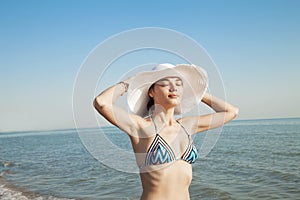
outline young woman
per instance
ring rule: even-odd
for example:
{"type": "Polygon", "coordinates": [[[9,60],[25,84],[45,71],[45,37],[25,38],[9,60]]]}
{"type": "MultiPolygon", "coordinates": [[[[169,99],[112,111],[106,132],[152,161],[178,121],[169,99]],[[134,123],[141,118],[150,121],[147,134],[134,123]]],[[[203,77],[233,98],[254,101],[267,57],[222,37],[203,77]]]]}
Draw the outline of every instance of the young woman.
{"type": "Polygon", "coordinates": [[[208,83],[206,72],[201,68],[194,65],[181,64],[176,66],[169,64],[160,64],[154,70],[140,73],[107,89],[97,96],[94,101],[94,106],[99,113],[103,116],[111,123],[129,135],[136,158],[136,162],[140,169],[140,174],[143,190],[141,200],[186,200],[190,199],[189,192],[189,188],[192,178],[192,165],[198,157],[197,150],[192,140],[192,135],[198,133],[221,126],[235,118],[238,114],[238,108],[206,92],[208,83]],[[190,116],[182,117],[183,114],[189,111],[200,103],[200,101],[211,107],[216,113],[197,116],[190,116]],[[128,104],[131,111],[130,113],[115,105],[116,100],[128,90],[128,104]],[[180,115],[179,119],[175,119],[175,115],[180,115]]]}

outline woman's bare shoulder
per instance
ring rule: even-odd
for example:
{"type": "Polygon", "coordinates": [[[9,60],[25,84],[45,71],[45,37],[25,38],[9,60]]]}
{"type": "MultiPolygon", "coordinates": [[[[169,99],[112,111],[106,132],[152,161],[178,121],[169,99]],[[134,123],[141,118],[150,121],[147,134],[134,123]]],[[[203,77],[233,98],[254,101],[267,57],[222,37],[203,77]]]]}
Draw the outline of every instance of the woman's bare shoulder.
{"type": "Polygon", "coordinates": [[[153,135],[155,129],[151,119],[150,117],[145,117],[145,119],[144,117],[142,121],[141,119],[139,126],[139,130],[140,136],[149,136],[153,135]]]}
{"type": "Polygon", "coordinates": [[[153,137],[155,134],[155,129],[151,121],[151,118],[147,117],[145,118],[140,118],[138,121],[138,128],[135,135],[131,135],[132,139],[131,137],[132,142],[134,142],[136,144],[140,143],[142,141],[139,139],[145,139],[153,137]]]}

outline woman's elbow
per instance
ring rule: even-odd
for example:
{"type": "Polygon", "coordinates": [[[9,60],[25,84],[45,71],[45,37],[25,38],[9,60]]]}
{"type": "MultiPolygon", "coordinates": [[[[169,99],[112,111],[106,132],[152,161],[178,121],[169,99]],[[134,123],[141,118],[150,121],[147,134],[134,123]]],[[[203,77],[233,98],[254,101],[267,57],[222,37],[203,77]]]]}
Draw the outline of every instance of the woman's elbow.
{"type": "Polygon", "coordinates": [[[100,113],[107,107],[107,103],[99,96],[98,96],[94,99],[93,104],[94,108],[100,113]]]}
{"type": "Polygon", "coordinates": [[[239,108],[234,106],[233,105],[233,109],[232,107],[230,111],[232,114],[234,119],[235,118],[238,116],[239,112],[239,108]]]}

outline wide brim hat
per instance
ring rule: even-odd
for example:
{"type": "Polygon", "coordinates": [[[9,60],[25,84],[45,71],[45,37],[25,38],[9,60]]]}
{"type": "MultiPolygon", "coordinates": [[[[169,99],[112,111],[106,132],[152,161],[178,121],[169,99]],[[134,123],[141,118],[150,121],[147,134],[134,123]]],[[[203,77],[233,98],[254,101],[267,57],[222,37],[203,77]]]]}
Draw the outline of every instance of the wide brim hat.
{"type": "Polygon", "coordinates": [[[128,105],[131,111],[132,112],[143,117],[147,116],[151,113],[147,110],[147,105],[150,99],[148,92],[152,84],[163,78],[168,77],[178,77],[182,80],[183,84],[183,92],[180,104],[175,107],[174,114],[178,115],[183,114],[188,112],[198,105],[203,97],[208,87],[208,77],[206,71],[202,68],[198,66],[189,64],[182,64],[174,65],[166,63],[167,64],[160,64],[153,68],[153,70],[141,72],[135,75],[131,80],[129,85],[127,99],[128,105]]]}

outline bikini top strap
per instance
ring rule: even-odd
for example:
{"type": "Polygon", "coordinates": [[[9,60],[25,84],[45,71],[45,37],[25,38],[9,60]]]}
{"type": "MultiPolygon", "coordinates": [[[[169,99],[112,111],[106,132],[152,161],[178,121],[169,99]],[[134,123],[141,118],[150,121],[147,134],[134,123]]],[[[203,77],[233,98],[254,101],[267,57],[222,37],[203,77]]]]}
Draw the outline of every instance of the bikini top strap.
{"type": "MultiPolygon", "coordinates": [[[[152,115],[150,115],[150,117],[154,125],[155,129],[155,132],[157,136],[158,134],[158,129],[156,124],[154,120],[152,115]]],[[[182,127],[184,131],[187,135],[189,138],[190,140],[190,135],[184,126],[177,120],[175,121],[182,127]]]]}
{"type": "Polygon", "coordinates": [[[189,138],[190,138],[190,135],[184,126],[177,120],[175,121],[183,128],[185,133],[186,133],[189,138]]]}
{"type": "Polygon", "coordinates": [[[150,117],[154,125],[155,129],[155,132],[157,136],[158,134],[158,129],[152,115],[150,115],[150,117]]]}

